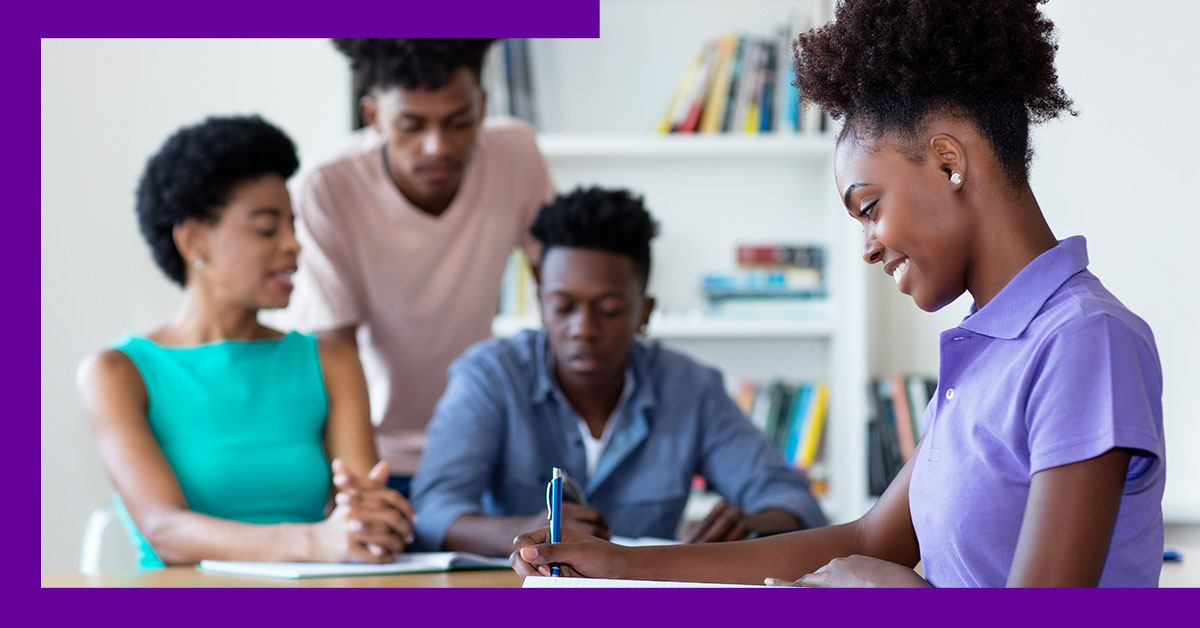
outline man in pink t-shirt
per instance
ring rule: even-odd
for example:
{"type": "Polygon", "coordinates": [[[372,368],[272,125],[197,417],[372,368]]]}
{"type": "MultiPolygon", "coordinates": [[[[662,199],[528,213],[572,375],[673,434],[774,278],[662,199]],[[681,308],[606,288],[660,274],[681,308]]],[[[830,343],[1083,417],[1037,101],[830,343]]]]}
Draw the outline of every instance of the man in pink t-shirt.
{"type": "Polygon", "coordinates": [[[366,128],[358,133],[352,147],[300,175],[294,194],[297,234],[303,248],[292,299],[285,316],[293,326],[357,344],[368,383],[371,409],[380,455],[391,464],[392,486],[405,494],[423,448],[425,427],[446,384],[446,369],[466,348],[488,336],[499,298],[501,276],[508,256],[516,246],[523,246],[531,260],[538,260],[537,247],[527,230],[540,207],[554,196],[553,185],[530,126],[513,120],[484,120],[486,94],[480,84],[481,60],[491,40],[335,40],[335,45],[350,58],[358,86],[365,91],[359,103],[366,128]]]}

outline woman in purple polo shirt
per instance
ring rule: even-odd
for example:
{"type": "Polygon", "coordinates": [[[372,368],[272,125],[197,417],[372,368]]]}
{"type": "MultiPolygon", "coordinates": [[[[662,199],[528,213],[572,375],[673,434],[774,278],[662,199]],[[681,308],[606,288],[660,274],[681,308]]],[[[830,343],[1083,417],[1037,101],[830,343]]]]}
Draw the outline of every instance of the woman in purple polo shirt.
{"type": "Polygon", "coordinates": [[[1028,183],[1030,124],[1075,112],[1056,79],[1054,25],[1037,10],[1038,0],[994,0],[965,7],[957,0],[843,0],[835,22],[799,37],[795,51],[801,93],[845,122],[836,151],[836,183],[847,210],[865,229],[864,261],[879,265],[923,310],[936,311],[968,291],[975,302],[961,325],[942,333],[939,390],[923,416],[925,436],[914,455],[870,512],[851,523],[743,542],[658,548],[621,548],[587,536],[566,534],[568,542],[548,545],[544,528],[519,537],[511,563],[523,574],[547,573],[548,562],[565,564],[570,575],[724,582],[763,582],[809,586],[1157,586],[1162,561],[1164,464],[1160,364],[1151,330],[1090,274],[1084,238],[1055,238],[1028,183]],[[925,579],[912,570],[920,560],[925,579]]]}

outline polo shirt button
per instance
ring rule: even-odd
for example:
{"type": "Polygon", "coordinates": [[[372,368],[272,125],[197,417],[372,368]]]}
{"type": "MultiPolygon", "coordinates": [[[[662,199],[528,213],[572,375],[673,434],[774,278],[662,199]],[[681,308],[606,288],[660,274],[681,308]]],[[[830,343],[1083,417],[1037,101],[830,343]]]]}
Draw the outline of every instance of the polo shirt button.
{"type": "Polygon", "coordinates": [[[955,389],[953,388],[949,388],[946,392],[945,396],[947,400],[952,400],[955,394],[955,389]]]}

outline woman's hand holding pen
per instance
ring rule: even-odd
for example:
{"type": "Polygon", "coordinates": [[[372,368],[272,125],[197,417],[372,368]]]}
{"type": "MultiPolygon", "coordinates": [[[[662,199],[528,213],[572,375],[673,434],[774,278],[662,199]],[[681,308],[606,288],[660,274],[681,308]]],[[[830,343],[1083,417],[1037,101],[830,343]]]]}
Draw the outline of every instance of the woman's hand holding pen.
{"type": "Polygon", "coordinates": [[[550,563],[559,563],[562,576],[602,578],[619,578],[625,575],[629,549],[579,532],[564,525],[562,533],[563,542],[551,544],[549,527],[543,527],[518,536],[514,541],[515,550],[510,556],[510,564],[520,576],[550,576],[550,563]]]}
{"type": "Polygon", "coordinates": [[[930,587],[929,583],[909,568],[899,564],[863,555],[854,555],[834,559],[814,572],[794,581],[766,577],[765,584],[772,586],[812,587],[835,588],[885,588],[930,587]]]}
{"type": "Polygon", "coordinates": [[[389,466],[382,460],[365,477],[357,476],[338,458],[332,464],[334,483],[338,490],[333,511],[319,526],[316,554],[319,560],[365,562],[388,562],[413,539],[412,522],[416,519],[410,503],[397,492],[386,487],[389,466]]]}

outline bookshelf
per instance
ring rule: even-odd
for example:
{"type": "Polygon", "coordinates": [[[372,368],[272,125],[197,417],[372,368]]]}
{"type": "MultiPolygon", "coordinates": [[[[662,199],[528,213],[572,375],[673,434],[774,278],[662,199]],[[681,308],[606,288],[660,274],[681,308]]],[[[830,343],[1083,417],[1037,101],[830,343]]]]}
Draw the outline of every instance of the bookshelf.
{"type": "MultiPolygon", "coordinates": [[[[659,306],[646,335],[721,370],[731,392],[744,380],[827,381],[831,387],[822,458],[829,491],[820,501],[833,522],[855,519],[869,508],[866,443],[868,366],[867,277],[861,258],[861,234],[856,223],[846,218],[833,182],[833,134],[827,133],[657,135],[652,133],[692,55],[707,40],[732,31],[765,38],[797,12],[811,11],[821,0],[601,0],[601,37],[596,40],[531,40],[531,60],[540,129],[539,144],[560,191],[583,185],[623,186],[641,194],[662,228],[654,245],[650,289],[659,306]],[[733,268],[737,244],[788,242],[823,246],[828,295],[799,317],[741,319],[708,314],[698,279],[705,273],[733,268]]],[[[540,324],[527,310],[524,317],[497,317],[492,328],[495,335],[508,335],[540,324]]]]}

